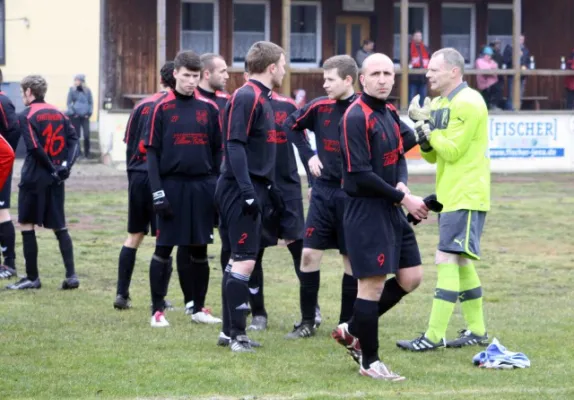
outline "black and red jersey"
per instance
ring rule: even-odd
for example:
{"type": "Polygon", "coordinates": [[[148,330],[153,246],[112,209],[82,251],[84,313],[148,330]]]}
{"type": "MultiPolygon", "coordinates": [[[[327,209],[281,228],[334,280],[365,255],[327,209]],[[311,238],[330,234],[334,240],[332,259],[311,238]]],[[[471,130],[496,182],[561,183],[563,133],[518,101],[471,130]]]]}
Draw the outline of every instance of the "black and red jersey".
{"type": "Polygon", "coordinates": [[[196,90],[192,96],[186,96],[170,90],[167,95],[155,103],[149,125],[149,134],[144,145],[156,149],[159,159],[159,177],[172,176],[183,176],[194,177],[218,174],[221,157],[221,130],[219,118],[219,109],[214,102],[204,97],[196,90]]]}
{"type": "Polygon", "coordinates": [[[228,93],[221,91],[210,92],[199,87],[197,89],[201,95],[215,102],[219,108],[221,114],[223,113],[228,102],[231,97],[228,93]]]}
{"type": "Polygon", "coordinates": [[[126,143],[126,165],[128,171],[134,171],[147,172],[146,157],[147,151],[145,145],[145,138],[148,136],[147,131],[149,127],[150,118],[155,104],[167,95],[168,91],[162,91],[145,98],[136,105],[130,115],[126,128],[124,139],[124,143],[126,143]]]}
{"type": "Polygon", "coordinates": [[[70,165],[77,152],[77,135],[69,119],[53,105],[48,104],[41,100],[35,100],[19,114],[19,120],[21,132],[27,151],[27,155],[22,168],[21,184],[50,184],[53,180],[50,175],[51,172],[39,163],[38,158],[33,152],[45,152],[53,166],[63,165],[65,161],[70,165]]]}
{"type": "Polygon", "coordinates": [[[285,127],[284,123],[288,116],[297,110],[297,106],[293,99],[285,97],[273,92],[271,98],[271,105],[273,110],[277,140],[276,157],[275,183],[280,190],[285,201],[293,199],[299,199],[302,197],[300,177],[292,142],[289,139],[291,133],[289,127],[285,127]]]}
{"type": "Polygon", "coordinates": [[[21,133],[19,125],[18,117],[15,111],[15,108],[12,102],[4,93],[0,91],[0,133],[8,142],[14,151],[16,151],[21,133]]]}
{"type": "Polygon", "coordinates": [[[271,90],[256,80],[250,80],[234,92],[226,107],[222,118],[225,141],[225,155],[223,164],[222,175],[227,178],[235,177],[230,165],[227,147],[227,142],[234,141],[244,144],[247,158],[247,168],[250,176],[273,183],[275,178],[276,146],[278,139],[274,121],[273,111],[270,100],[271,90]]]}
{"type": "Polygon", "coordinates": [[[349,98],[344,100],[332,100],[325,96],[315,99],[307,104],[302,108],[290,115],[285,123],[286,126],[296,131],[303,131],[308,129],[314,132],[315,136],[317,152],[323,167],[321,174],[317,179],[332,182],[340,182],[342,178],[342,173],[339,136],[339,122],[347,109],[356,98],[358,96],[354,95],[349,98]]]}
{"type": "Polygon", "coordinates": [[[364,188],[353,187],[354,179],[348,179],[349,175],[353,173],[370,172],[374,173],[394,189],[399,181],[401,161],[404,161],[404,152],[401,131],[395,109],[382,100],[380,100],[363,93],[349,108],[340,122],[341,142],[344,176],[344,188],[347,193],[356,197],[372,197],[373,193],[364,188]]]}

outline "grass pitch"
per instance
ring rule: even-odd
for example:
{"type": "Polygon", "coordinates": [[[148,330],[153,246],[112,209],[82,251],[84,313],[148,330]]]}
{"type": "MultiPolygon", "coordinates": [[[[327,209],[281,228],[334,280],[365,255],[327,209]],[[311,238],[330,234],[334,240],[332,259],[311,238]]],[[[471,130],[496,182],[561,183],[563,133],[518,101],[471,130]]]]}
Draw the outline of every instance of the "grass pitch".
{"type": "MultiPolygon", "coordinates": [[[[329,251],[324,257],[319,298],[324,320],[315,338],[294,342],[282,339],[298,318],[298,283],[286,247],[269,248],[264,259],[266,301],[270,319],[269,331],[250,335],[265,345],[255,354],[234,354],[215,345],[219,327],[194,325],[184,313],[177,275],[174,271],[168,297],[178,308],[166,315],[172,326],[166,329],[150,329],[148,267],[154,242],[147,237],[139,251],[131,289],[134,309],[122,312],[113,310],[118,254],[125,237],[127,198],[125,176],[94,177],[74,175],[68,183],[67,212],[81,288],[71,292],[57,291],[65,272],[53,232],[37,229],[42,290],[16,293],[0,290],[0,363],[3,373],[0,382],[0,399],[123,398],[235,398],[368,399],[391,398],[414,399],[574,399],[573,360],[574,300],[572,278],[574,263],[573,217],[574,213],[574,175],[493,176],[492,209],[488,215],[483,240],[483,259],[477,266],[484,290],[487,327],[490,336],[499,338],[510,350],[526,352],[532,362],[531,369],[508,371],[479,370],[470,363],[478,347],[421,354],[405,353],[394,346],[397,339],[411,339],[426,329],[436,277],[433,261],[437,237],[436,217],[416,227],[425,269],[424,284],[380,320],[380,355],[392,369],[408,377],[403,383],[378,382],[358,376],[358,367],[328,335],[338,319],[342,268],[338,254],[329,251]]],[[[220,317],[220,271],[218,259],[211,260],[211,283],[207,304],[220,317]]],[[[412,177],[410,187],[414,193],[424,195],[433,191],[432,177],[412,177]]],[[[447,333],[450,339],[465,325],[457,308],[447,333]]],[[[17,237],[18,272],[25,271],[19,233],[17,237]]],[[[219,241],[208,249],[211,255],[219,255],[219,241]]]]}

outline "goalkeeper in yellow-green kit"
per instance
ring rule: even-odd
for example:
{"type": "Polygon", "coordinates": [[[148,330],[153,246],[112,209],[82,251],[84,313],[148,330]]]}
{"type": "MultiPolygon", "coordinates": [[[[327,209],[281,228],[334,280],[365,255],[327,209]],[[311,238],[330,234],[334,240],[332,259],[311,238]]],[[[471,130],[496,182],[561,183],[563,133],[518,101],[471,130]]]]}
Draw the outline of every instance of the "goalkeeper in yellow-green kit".
{"type": "Polygon", "coordinates": [[[485,329],[481,284],[473,262],[480,259],[480,240],[485,221],[486,213],[490,208],[490,162],[488,154],[488,110],[481,94],[463,82],[464,58],[456,49],[444,48],[434,53],[429,61],[427,76],[432,90],[441,95],[431,101],[427,98],[421,109],[417,96],[409,106],[409,116],[414,121],[422,156],[429,163],[436,164],[436,186],[437,200],[445,206],[439,216],[439,242],[435,260],[438,270],[438,276],[428,328],[423,335],[413,340],[402,340],[397,342],[398,348],[420,352],[444,347],[457,348],[469,345],[487,345],[488,336],[485,329]],[[468,328],[459,331],[459,337],[451,341],[445,339],[447,328],[457,300],[461,302],[462,312],[468,328]]]}

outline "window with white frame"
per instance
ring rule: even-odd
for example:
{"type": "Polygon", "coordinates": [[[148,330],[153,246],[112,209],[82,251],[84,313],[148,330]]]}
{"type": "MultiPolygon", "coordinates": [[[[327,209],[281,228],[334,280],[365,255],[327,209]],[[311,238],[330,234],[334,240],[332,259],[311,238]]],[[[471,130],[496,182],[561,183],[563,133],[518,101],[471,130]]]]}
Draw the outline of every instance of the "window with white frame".
{"type": "Polygon", "coordinates": [[[192,50],[199,54],[210,52],[218,53],[219,41],[219,31],[218,0],[184,0],[181,4],[181,37],[180,44],[181,50],[192,50]]]}
{"type": "Polygon", "coordinates": [[[441,47],[452,47],[456,49],[463,55],[466,64],[473,64],[475,59],[476,39],[475,5],[471,4],[457,4],[443,3],[441,19],[442,20],[441,41],[441,47]]]}
{"type": "Polygon", "coordinates": [[[291,25],[290,48],[290,62],[296,64],[318,64],[321,56],[321,21],[320,2],[314,1],[293,1],[291,7],[291,25]]]}
{"type": "Polygon", "coordinates": [[[269,2],[265,0],[235,0],[233,6],[233,62],[242,66],[248,51],[252,44],[258,41],[269,40],[269,29],[270,19],[269,2]]]}
{"type": "Polygon", "coordinates": [[[513,16],[512,5],[508,4],[488,4],[488,19],[487,42],[491,43],[495,40],[500,40],[501,44],[501,50],[502,52],[507,45],[512,45],[513,33],[513,16]]]}
{"type": "MultiPolygon", "coordinates": [[[[428,14],[428,5],[424,4],[410,3],[408,11],[408,28],[409,36],[408,41],[410,44],[412,33],[419,30],[423,33],[423,43],[428,46],[429,25],[428,14]]],[[[396,63],[400,63],[400,36],[401,26],[400,3],[394,3],[394,16],[393,25],[394,29],[393,42],[393,61],[396,63]]]]}

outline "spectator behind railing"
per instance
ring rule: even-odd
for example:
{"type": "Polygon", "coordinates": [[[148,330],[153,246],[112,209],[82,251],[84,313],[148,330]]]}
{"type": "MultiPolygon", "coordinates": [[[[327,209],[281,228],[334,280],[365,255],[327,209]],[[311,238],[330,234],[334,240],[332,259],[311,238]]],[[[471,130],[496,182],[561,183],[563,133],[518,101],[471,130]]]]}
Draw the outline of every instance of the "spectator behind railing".
{"type": "MultiPolygon", "coordinates": [[[[517,67],[524,70],[527,69],[528,64],[530,56],[530,53],[528,49],[525,44],[525,37],[523,33],[520,37],[521,54],[520,59],[520,66],[517,67]]],[[[514,76],[508,76],[508,84],[507,109],[513,110],[513,92],[514,76]]],[[[504,51],[503,55],[504,61],[508,68],[513,68],[513,48],[511,45],[507,45],[504,51]]],[[[523,97],[525,88],[526,76],[522,76],[520,83],[520,100],[523,97]]]]}
{"type": "MultiPolygon", "coordinates": [[[[497,101],[500,97],[497,84],[498,82],[498,76],[495,74],[477,74],[476,80],[478,89],[481,93],[489,109],[498,109],[497,105],[497,101]]],[[[496,70],[498,67],[497,63],[492,59],[494,53],[492,48],[488,46],[485,46],[480,57],[476,61],[476,68],[479,70],[496,70]]]]}
{"type": "MultiPolygon", "coordinates": [[[[498,75],[498,80],[496,84],[496,91],[497,97],[493,99],[493,105],[501,109],[507,108],[503,98],[505,81],[505,75],[498,75]]],[[[497,63],[498,69],[506,69],[502,53],[502,44],[500,39],[496,39],[488,45],[492,48],[494,53],[492,59],[497,63]]]]}
{"type": "MultiPolygon", "coordinates": [[[[568,76],[565,78],[566,98],[566,109],[570,110],[574,110],[574,76],[568,76]]],[[[574,50],[573,48],[569,59],[567,61],[566,68],[574,71],[574,50]]]]}

